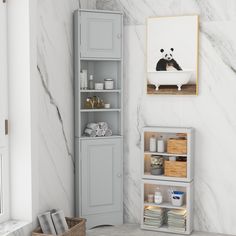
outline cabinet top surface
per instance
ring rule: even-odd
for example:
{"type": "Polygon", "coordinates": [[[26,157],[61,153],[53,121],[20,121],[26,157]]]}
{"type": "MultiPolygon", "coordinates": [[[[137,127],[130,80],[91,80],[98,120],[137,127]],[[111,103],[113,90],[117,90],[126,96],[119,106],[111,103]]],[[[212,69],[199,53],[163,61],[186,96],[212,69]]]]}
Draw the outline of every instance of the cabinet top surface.
{"type": "Polygon", "coordinates": [[[154,126],[145,126],[144,128],[143,126],[143,131],[150,132],[190,132],[194,130],[194,128],[190,127],[170,127],[154,126]]]}
{"type": "Polygon", "coordinates": [[[79,9],[74,12],[80,12],[78,11],[83,12],[90,12],[99,13],[103,13],[118,14],[123,15],[123,12],[119,11],[114,11],[104,10],[90,9],[79,9]]]}

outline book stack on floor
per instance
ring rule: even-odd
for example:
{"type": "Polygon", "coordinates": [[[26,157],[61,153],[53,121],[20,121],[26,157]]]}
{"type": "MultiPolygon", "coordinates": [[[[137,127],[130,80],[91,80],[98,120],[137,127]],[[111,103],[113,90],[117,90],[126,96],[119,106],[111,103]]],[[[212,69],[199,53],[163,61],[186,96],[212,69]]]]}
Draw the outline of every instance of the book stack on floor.
{"type": "Polygon", "coordinates": [[[144,213],[144,224],[150,226],[157,227],[161,227],[165,222],[165,209],[157,207],[150,207],[152,206],[145,208],[144,213]]]}
{"type": "Polygon", "coordinates": [[[53,209],[53,210],[44,213],[38,216],[38,219],[43,233],[45,234],[56,235],[60,235],[64,233],[69,230],[64,214],[65,213],[61,210],[57,210],[53,209]]]}
{"type": "Polygon", "coordinates": [[[172,209],[174,210],[169,210],[167,214],[168,220],[167,219],[168,228],[171,230],[183,232],[186,231],[186,210],[176,210],[172,209]]]}

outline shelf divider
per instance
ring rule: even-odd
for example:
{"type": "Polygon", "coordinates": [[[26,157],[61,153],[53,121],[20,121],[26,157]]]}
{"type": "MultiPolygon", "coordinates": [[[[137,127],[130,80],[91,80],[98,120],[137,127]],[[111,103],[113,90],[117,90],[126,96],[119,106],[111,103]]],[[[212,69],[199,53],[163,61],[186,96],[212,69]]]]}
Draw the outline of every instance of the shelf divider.
{"type": "Polygon", "coordinates": [[[120,109],[115,109],[117,108],[113,109],[112,108],[108,109],[82,109],[79,111],[84,112],[119,112],[122,110],[120,109]]]}

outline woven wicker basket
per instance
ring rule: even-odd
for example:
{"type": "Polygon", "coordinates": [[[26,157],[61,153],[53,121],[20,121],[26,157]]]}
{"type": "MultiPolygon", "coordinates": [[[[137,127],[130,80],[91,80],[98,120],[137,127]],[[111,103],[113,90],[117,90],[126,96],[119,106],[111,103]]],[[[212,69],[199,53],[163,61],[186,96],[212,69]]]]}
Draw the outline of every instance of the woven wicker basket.
{"type": "Polygon", "coordinates": [[[167,141],[167,152],[171,154],[187,154],[187,140],[182,138],[179,138],[177,139],[172,138],[167,141]]]}
{"type": "Polygon", "coordinates": [[[187,162],[179,161],[165,161],[164,170],[164,174],[165,176],[174,177],[186,177],[187,175],[187,162]]]}
{"type": "MultiPolygon", "coordinates": [[[[66,217],[66,219],[69,229],[70,230],[60,235],[61,236],[85,236],[86,234],[86,225],[85,227],[86,220],[81,218],[70,218],[66,217]]],[[[32,232],[32,236],[52,236],[54,235],[43,234],[41,229],[40,227],[38,228],[32,232]]]]}

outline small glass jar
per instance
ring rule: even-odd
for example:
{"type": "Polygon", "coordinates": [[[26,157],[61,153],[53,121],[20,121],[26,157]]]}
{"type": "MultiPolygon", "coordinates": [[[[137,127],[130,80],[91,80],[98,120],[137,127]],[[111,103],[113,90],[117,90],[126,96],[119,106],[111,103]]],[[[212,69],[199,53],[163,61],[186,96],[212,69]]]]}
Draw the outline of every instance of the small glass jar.
{"type": "Polygon", "coordinates": [[[162,194],[159,189],[160,188],[157,188],[154,195],[154,200],[155,204],[161,204],[163,202],[163,198],[162,194]]]}
{"type": "Polygon", "coordinates": [[[153,203],[154,199],[154,195],[152,194],[148,194],[147,199],[148,204],[149,203],[153,203]]]}
{"type": "Polygon", "coordinates": [[[114,89],[114,80],[112,79],[106,79],[104,80],[105,84],[105,88],[106,90],[110,90],[114,89]]]}

